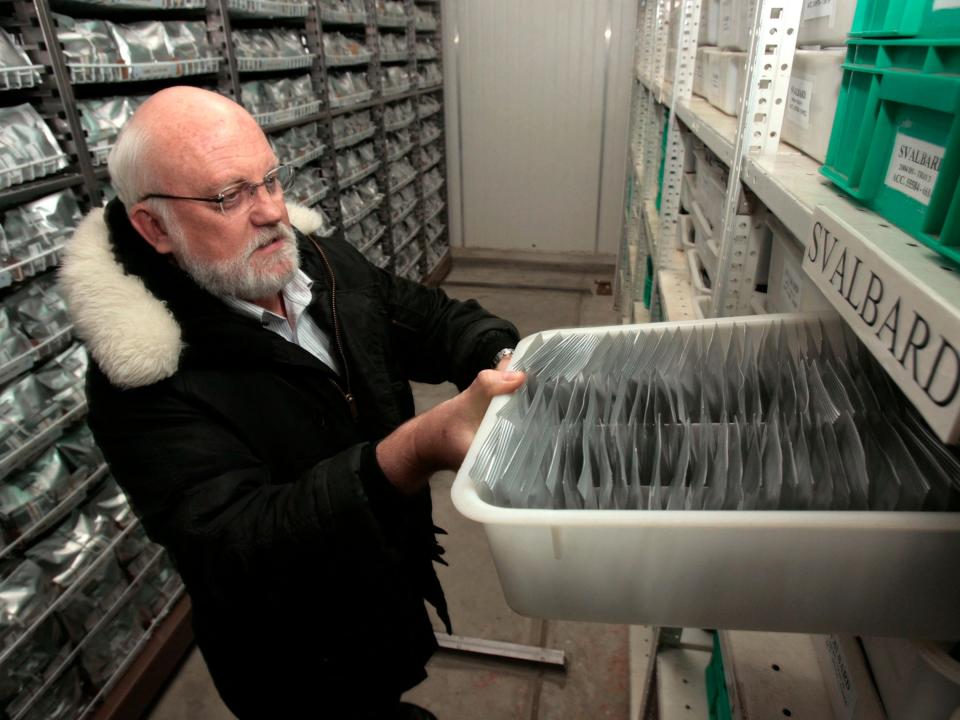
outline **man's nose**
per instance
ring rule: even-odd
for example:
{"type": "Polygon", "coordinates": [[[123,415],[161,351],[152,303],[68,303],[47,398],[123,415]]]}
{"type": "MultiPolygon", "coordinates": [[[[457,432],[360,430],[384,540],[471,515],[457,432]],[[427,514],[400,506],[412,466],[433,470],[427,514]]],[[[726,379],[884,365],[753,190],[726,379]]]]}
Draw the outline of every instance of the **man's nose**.
{"type": "Polygon", "coordinates": [[[266,187],[261,185],[256,190],[252,199],[252,205],[250,213],[251,221],[258,225],[268,225],[275,224],[283,219],[284,199],[283,191],[278,186],[272,193],[267,191],[266,187]]]}

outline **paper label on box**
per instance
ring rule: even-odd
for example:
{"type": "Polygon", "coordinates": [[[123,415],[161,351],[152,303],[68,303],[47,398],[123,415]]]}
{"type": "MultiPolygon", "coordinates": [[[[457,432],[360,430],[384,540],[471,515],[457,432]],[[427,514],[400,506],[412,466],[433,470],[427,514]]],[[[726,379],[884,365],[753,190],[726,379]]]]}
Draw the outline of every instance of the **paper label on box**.
{"type": "Polygon", "coordinates": [[[809,128],[810,120],[810,110],[813,91],[813,81],[793,75],[789,81],[788,100],[786,111],[786,119],[795,124],[805,129],[809,128]]]}
{"type": "Polygon", "coordinates": [[[847,661],[839,642],[836,637],[831,635],[826,637],[826,646],[833,670],[836,686],[839,690],[845,711],[844,716],[847,720],[852,720],[857,703],[856,692],[847,661]]]}
{"type": "Polygon", "coordinates": [[[802,287],[802,279],[799,275],[799,271],[792,268],[792,260],[785,257],[782,268],[781,287],[782,296],[789,307],[789,311],[798,312],[800,307],[802,287]]]}
{"type": "Polygon", "coordinates": [[[710,74],[710,85],[711,89],[719,93],[721,88],[721,73],[720,69],[715,67],[711,67],[710,74]]]}
{"type": "Polygon", "coordinates": [[[944,155],[944,148],[898,132],[895,141],[885,181],[886,185],[928,206],[944,155]]]}
{"type": "Polygon", "coordinates": [[[805,0],[802,16],[804,21],[807,21],[823,17],[834,17],[836,5],[836,0],[805,0]]]}
{"type": "Polygon", "coordinates": [[[960,0],[934,0],[933,7],[933,11],[953,9],[960,8],[960,0]]]}
{"type": "MultiPolygon", "coordinates": [[[[902,233],[894,228],[882,227],[865,215],[860,226],[859,212],[843,221],[823,206],[817,206],[807,238],[802,268],[944,442],[956,442],[960,436],[960,308],[942,298],[960,297],[952,280],[935,284],[938,292],[927,292],[923,276],[909,269],[912,252],[902,242],[902,233]]],[[[935,272],[938,263],[920,263],[935,272]]]]}

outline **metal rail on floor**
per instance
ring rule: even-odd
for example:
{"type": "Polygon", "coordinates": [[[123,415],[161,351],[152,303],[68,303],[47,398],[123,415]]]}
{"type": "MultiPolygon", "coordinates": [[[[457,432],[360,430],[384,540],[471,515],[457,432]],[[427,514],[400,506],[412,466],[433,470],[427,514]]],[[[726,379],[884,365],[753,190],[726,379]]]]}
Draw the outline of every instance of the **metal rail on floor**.
{"type": "Polygon", "coordinates": [[[549,668],[565,671],[566,667],[565,651],[536,646],[516,644],[507,642],[457,636],[439,632],[434,633],[441,648],[466,654],[478,656],[545,666],[549,668]]]}

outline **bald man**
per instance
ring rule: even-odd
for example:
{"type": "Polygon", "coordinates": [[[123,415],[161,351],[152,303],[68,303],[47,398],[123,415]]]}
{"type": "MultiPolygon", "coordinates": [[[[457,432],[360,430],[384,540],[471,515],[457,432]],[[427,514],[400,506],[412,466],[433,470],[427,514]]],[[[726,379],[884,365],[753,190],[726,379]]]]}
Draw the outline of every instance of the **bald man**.
{"type": "Polygon", "coordinates": [[[86,216],[69,246],[61,276],[76,326],[92,357],[88,380],[89,424],[149,536],[169,551],[192,599],[196,639],[224,702],[240,718],[430,718],[430,712],[399,701],[401,694],[425,678],[425,664],[437,645],[423,600],[430,602],[449,629],[446,605],[432,564],[440,552],[432,522],[428,479],[434,471],[459,467],[491,397],[517,389],[523,375],[491,369],[517,341],[516,329],[471,301],[461,302],[378,269],[342,239],[317,239],[318,216],[283,200],[293,172],[280,164],[263,132],[247,111],[223,96],[181,86],[152,95],[125,126],[108,160],[118,199],[86,216]],[[410,382],[455,382],[461,394],[415,418],[410,382]]]}

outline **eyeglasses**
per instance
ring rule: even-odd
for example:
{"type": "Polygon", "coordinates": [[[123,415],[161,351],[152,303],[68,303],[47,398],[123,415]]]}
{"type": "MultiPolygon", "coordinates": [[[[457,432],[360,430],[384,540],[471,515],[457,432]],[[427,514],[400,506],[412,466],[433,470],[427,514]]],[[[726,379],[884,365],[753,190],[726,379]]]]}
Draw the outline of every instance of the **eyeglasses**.
{"type": "Polygon", "coordinates": [[[213,197],[205,197],[183,196],[157,193],[153,193],[142,196],[139,201],[155,198],[159,199],[186,200],[214,203],[218,204],[222,213],[227,214],[232,214],[248,209],[252,203],[260,186],[264,187],[269,195],[275,195],[278,190],[282,191],[291,188],[295,174],[295,168],[289,165],[280,165],[267,173],[260,183],[243,182],[229,186],[213,197]]]}

